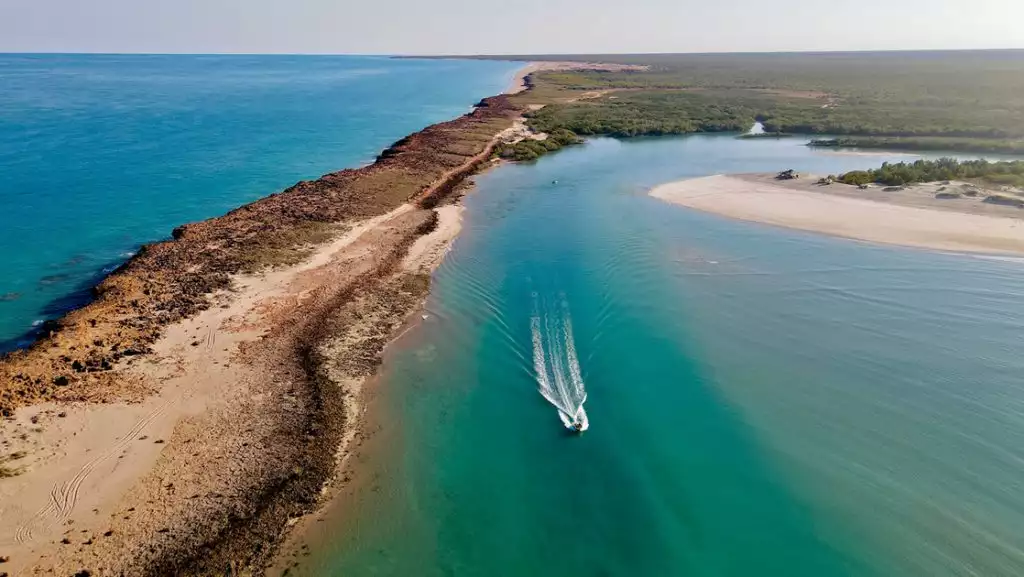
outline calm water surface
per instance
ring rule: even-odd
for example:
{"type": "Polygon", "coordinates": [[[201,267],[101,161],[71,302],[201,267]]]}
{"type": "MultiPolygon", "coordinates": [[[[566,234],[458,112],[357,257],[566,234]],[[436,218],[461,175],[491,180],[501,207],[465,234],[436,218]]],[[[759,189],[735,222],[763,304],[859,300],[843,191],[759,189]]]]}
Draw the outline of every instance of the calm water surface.
{"type": "Polygon", "coordinates": [[[834,173],[902,158],[894,155],[846,156],[812,152],[797,141],[751,141],[700,136],[632,141],[596,140],[529,165],[504,166],[481,176],[478,190],[467,198],[467,228],[436,276],[428,320],[393,352],[378,390],[387,449],[365,457],[355,498],[346,499],[299,575],[538,576],[1007,576],[1024,574],[1024,337],[1024,270],[1021,263],[877,246],[728,220],[661,203],[644,195],[652,185],[681,177],[790,168],[834,173]],[[563,338],[559,347],[542,344],[547,371],[553,366],[571,380],[569,320],[592,428],[579,438],[565,434],[554,409],[538,392],[534,330],[563,338]]]}
{"type": "Polygon", "coordinates": [[[396,60],[385,57],[0,55],[0,322],[0,352],[18,345],[31,325],[56,316],[87,298],[89,288],[146,242],[167,238],[173,226],[214,216],[305,179],[370,162],[388,144],[425,126],[463,114],[480,98],[503,91],[519,64],[503,62],[396,60]]]}

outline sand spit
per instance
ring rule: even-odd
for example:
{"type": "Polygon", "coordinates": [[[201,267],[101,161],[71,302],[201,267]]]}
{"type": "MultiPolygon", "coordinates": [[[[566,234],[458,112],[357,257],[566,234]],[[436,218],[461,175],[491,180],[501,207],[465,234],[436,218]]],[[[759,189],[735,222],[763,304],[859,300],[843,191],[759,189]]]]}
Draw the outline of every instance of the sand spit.
{"type": "Polygon", "coordinates": [[[520,112],[505,96],[485,99],[473,113],[410,135],[383,152],[372,166],[329,174],[317,180],[300,183],[283,192],[231,211],[225,216],[176,228],[172,240],[147,246],[96,287],[97,300],[48,327],[48,335],[32,347],[0,358],[0,415],[9,416],[15,408],[44,401],[115,401],[127,398],[137,400],[152,392],[151,385],[122,377],[124,366],[140,362],[167,326],[191,317],[211,306],[208,295],[230,288],[232,275],[255,272],[271,266],[300,262],[314,247],[338,235],[340,226],[386,213],[419,196],[425,208],[433,207],[434,196],[443,196],[489,157],[495,134],[511,126],[520,112]]]}
{"type": "Polygon", "coordinates": [[[345,436],[344,389],[321,377],[320,344],[335,334],[360,333],[364,338],[333,349],[334,362],[345,362],[350,378],[372,375],[378,350],[427,290],[427,278],[407,273],[397,265],[408,248],[438,220],[433,211],[406,204],[387,214],[358,223],[300,264],[257,275],[236,276],[234,291],[213,295],[217,305],[168,328],[145,362],[130,369],[140,378],[159,384],[160,393],[139,405],[77,406],[62,420],[64,436],[88,449],[56,454],[4,485],[3,542],[14,568],[36,556],[46,560],[37,566],[70,575],[85,567],[100,574],[173,574],[218,572],[237,563],[254,541],[274,542],[281,529],[279,522],[302,514],[318,494],[321,483],[334,471],[334,449],[345,436]],[[220,547],[195,556],[212,542],[220,547]],[[312,371],[314,386],[303,384],[312,371]]]}
{"type": "MultiPolygon", "coordinates": [[[[0,357],[0,557],[8,558],[0,569],[14,575],[48,574],[149,575],[263,574],[291,529],[316,511],[346,479],[340,473],[361,430],[363,385],[376,371],[383,348],[404,327],[427,295],[431,271],[440,263],[462,225],[458,197],[469,176],[488,166],[495,146],[522,128],[522,107],[505,95],[483,99],[471,114],[429,127],[394,143],[371,166],[324,175],[206,221],[177,227],[169,241],[148,245],[95,288],[96,300],[46,327],[46,334],[28,349],[0,357]]],[[[517,85],[529,88],[529,72],[553,68],[552,63],[524,70],[517,85]]]]}
{"type": "Polygon", "coordinates": [[[337,456],[353,433],[347,422],[362,380],[375,373],[382,348],[427,294],[430,273],[458,231],[459,208],[443,204],[467,177],[487,163],[498,136],[521,112],[504,97],[485,99],[473,113],[400,140],[369,167],[326,175],[211,220],[176,228],[173,240],[148,247],[99,286],[95,303],[69,314],[33,347],[0,360],[0,457],[8,477],[0,478],[0,556],[9,557],[2,569],[15,574],[169,575],[224,573],[249,568],[261,573],[290,522],[317,507],[323,486],[337,471],[337,456]]]}
{"type": "Polygon", "coordinates": [[[657,198],[687,207],[728,217],[873,242],[947,251],[996,254],[1024,254],[1024,211],[1015,207],[997,206],[983,202],[984,192],[973,198],[935,198],[938,185],[911,187],[899,190],[874,187],[864,190],[842,184],[816,185],[817,178],[806,176],[798,180],[776,181],[769,175],[724,176],[720,175],[664,184],[653,189],[650,194],[657,198]]]}
{"type": "Polygon", "coordinates": [[[413,273],[429,274],[442,262],[451,245],[461,230],[464,207],[457,205],[447,205],[436,208],[437,218],[437,223],[434,231],[417,239],[410,248],[403,261],[402,268],[408,272],[413,273]]]}

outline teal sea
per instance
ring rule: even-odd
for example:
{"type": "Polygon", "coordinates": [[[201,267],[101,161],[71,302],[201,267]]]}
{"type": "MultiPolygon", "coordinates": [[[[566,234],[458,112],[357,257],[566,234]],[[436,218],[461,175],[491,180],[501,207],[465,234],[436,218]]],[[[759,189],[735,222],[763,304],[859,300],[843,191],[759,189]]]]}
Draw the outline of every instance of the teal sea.
{"type": "Polygon", "coordinates": [[[356,459],[355,483],[317,530],[311,554],[293,574],[323,576],[708,576],[865,577],[1012,576],[1024,573],[1024,263],[867,244],[720,218],[662,203],[645,195],[657,183],[693,176],[790,168],[827,173],[877,165],[900,155],[848,156],[809,151],[799,139],[744,142],[725,135],[621,141],[600,138],[525,165],[504,165],[483,175],[466,201],[466,227],[436,275],[424,322],[391,348],[382,377],[374,384],[372,437],[356,459]],[[583,382],[590,429],[580,436],[568,434],[539,388],[560,380],[562,386],[583,382]]]}
{"type": "Polygon", "coordinates": [[[399,138],[437,122],[464,114],[478,99],[503,91],[520,64],[505,62],[400,60],[382,57],[267,56],[0,55],[0,352],[26,342],[31,327],[87,300],[91,286],[145,243],[168,238],[173,226],[214,216],[305,179],[371,162],[380,151],[399,138]]]}

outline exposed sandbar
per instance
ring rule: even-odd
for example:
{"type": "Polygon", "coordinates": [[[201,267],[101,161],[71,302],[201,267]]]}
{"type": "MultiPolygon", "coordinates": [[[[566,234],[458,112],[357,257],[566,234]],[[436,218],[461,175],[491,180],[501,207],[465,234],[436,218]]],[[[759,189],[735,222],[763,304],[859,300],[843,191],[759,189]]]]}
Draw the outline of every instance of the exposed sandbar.
{"type": "Polygon", "coordinates": [[[649,192],[656,198],[698,210],[743,220],[879,243],[958,252],[1024,255],[1024,209],[986,204],[983,193],[975,198],[936,199],[931,187],[913,187],[903,190],[887,190],[877,187],[864,190],[840,184],[820,187],[811,176],[795,181],[775,181],[771,176],[761,175],[722,176],[718,175],[663,184],[649,192]]]}

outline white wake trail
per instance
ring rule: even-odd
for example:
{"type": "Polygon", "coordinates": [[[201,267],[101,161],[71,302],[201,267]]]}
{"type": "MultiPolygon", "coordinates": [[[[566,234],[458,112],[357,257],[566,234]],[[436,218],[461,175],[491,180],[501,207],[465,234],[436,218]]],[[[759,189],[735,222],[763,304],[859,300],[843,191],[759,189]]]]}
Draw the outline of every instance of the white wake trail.
{"type": "Polygon", "coordinates": [[[549,309],[541,307],[535,296],[534,315],[531,319],[534,365],[538,386],[542,396],[558,410],[559,417],[567,428],[574,428],[578,422],[584,431],[589,425],[587,414],[583,407],[587,397],[583,379],[573,338],[572,325],[567,303],[563,299],[560,306],[549,309]]]}
{"type": "Polygon", "coordinates": [[[539,316],[534,316],[531,320],[531,325],[533,345],[533,351],[534,367],[538,384],[541,392],[544,397],[557,406],[557,400],[550,397],[551,389],[551,384],[547,372],[547,366],[541,333],[541,324],[539,316]]]}
{"type": "Polygon", "coordinates": [[[581,407],[586,402],[586,392],[576,351],[570,317],[566,314],[564,322],[564,328],[566,339],[566,353],[569,365],[570,374],[574,397],[580,400],[578,402],[581,407]]]}

